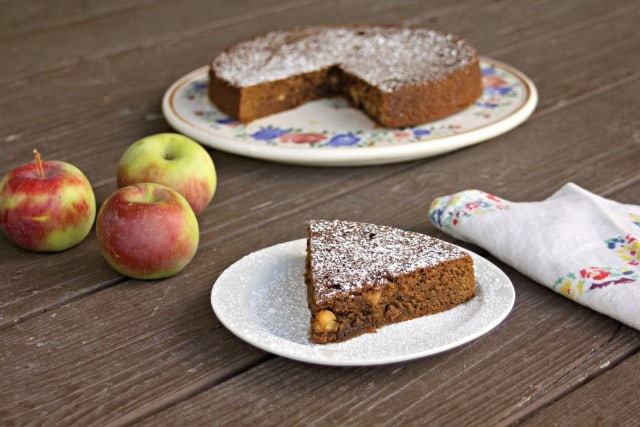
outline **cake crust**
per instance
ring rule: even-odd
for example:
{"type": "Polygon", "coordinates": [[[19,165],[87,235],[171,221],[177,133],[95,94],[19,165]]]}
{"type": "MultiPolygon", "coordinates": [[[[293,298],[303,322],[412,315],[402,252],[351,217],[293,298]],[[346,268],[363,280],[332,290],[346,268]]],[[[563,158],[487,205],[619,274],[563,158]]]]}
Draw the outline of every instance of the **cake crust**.
{"type": "Polygon", "coordinates": [[[379,25],[353,25],[349,26],[314,26],[272,32],[246,40],[228,48],[214,58],[210,66],[209,99],[222,111],[246,123],[265,116],[293,108],[311,100],[334,95],[344,95],[353,106],[362,110],[373,120],[384,127],[403,127],[416,125],[447,116],[470,106],[482,93],[481,74],[476,50],[464,40],[456,36],[422,28],[379,25]]]}
{"type": "Polygon", "coordinates": [[[475,278],[472,258],[469,254],[452,245],[432,237],[385,226],[337,220],[320,220],[308,222],[307,252],[305,271],[308,305],[311,313],[310,326],[310,339],[316,343],[341,342],[365,333],[374,332],[381,326],[447,310],[471,299],[475,294],[475,278]]]}

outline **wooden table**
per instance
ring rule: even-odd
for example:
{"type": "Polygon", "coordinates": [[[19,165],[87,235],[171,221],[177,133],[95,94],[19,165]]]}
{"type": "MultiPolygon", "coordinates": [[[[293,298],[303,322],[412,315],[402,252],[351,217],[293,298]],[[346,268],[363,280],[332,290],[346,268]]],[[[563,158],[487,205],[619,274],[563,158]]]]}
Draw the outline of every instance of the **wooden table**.
{"type": "Polygon", "coordinates": [[[640,417],[640,332],[564,298],[470,245],[506,272],[516,288],[516,304],[507,319],[489,334],[451,351],[409,362],[373,367],[331,367],[298,362],[266,353],[240,340],[218,322],[208,299],[214,282],[225,269],[246,254],[274,244],[304,237],[308,219],[332,217],[390,225],[453,240],[430,224],[426,212],[433,197],[475,187],[515,201],[542,200],[569,181],[596,193],[627,203],[640,203],[640,9],[636,0],[554,2],[535,0],[424,1],[310,0],[253,1],[149,0],[94,2],[79,0],[4,0],[0,17],[0,142],[0,171],[4,173],[29,159],[35,147],[46,157],[69,161],[85,171],[93,185],[98,204],[116,189],[115,166],[124,149],[142,136],[171,130],[160,110],[164,90],[181,75],[206,64],[214,54],[230,44],[265,31],[305,24],[365,22],[425,26],[461,34],[483,54],[523,70],[536,83],[540,96],[537,109],[525,124],[488,142],[441,156],[388,165],[334,168],[278,164],[212,150],[220,184],[212,205],[200,216],[201,241],[193,262],[181,273],[167,280],[145,282],[124,278],[109,267],[100,254],[94,231],[78,247],[56,254],[27,253],[0,237],[0,425],[193,425],[633,425],[640,417]]]}

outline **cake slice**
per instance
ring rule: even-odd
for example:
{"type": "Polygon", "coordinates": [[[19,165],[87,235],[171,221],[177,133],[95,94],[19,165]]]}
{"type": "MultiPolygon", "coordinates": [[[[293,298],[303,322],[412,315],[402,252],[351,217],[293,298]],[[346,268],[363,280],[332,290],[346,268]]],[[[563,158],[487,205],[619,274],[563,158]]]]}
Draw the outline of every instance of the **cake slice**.
{"type": "Polygon", "coordinates": [[[475,294],[475,280],[473,260],[469,254],[457,247],[435,238],[420,233],[410,232],[387,226],[337,220],[311,220],[308,225],[307,250],[305,270],[305,283],[307,287],[308,305],[311,312],[311,340],[316,343],[341,342],[365,333],[376,331],[381,326],[447,310],[471,299],[475,294]]]}

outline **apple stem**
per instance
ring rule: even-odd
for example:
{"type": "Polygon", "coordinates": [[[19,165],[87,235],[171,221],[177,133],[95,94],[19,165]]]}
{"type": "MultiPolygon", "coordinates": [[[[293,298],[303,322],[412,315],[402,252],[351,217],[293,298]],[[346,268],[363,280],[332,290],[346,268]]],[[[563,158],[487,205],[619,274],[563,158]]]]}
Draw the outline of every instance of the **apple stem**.
{"type": "Polygon", "coordinates": [[[37,149],[34,149],[33,152],[34,157],[39,176],[44,179],[44,174],[43,163],[40,154],[37,149]]]}

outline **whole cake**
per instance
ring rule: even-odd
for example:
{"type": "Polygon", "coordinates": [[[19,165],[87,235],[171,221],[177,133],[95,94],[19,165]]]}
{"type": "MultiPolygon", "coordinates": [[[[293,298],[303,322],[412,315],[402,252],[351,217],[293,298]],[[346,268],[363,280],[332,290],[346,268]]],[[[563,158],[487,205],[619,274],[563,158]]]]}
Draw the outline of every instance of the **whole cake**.
{"type": "Polygon", "coordinates": [[[352,25],[348,26],[315,26],[272,32],[239,43],[223,51],[213,59],[210,68],[209,99],[222,111],[246,123],[262,117],[290,109],[314,99],[334,95],[344,95],[354,107],[359,108],[373,120],[384,127],[401,127],[412,126],[450,115],[472,105],[482,92],[481,74],[476,50],[464,40],[453,35],[422,28],[391,26],[352,25]]]}
{"type": "Polygon", "coordinates": [[[308,224],[307,250],[305,272],[305,282],[307,289],[308,305],[311,312],[311,340],[316,343],[340,342],[368,332],[374,332],[381,326],[447,310],[471,299],[475,294],[475,278],[473,260],[469,254],[455,246],[430,236],[386,226],[337,220],[313,220],[308,224]]]}

